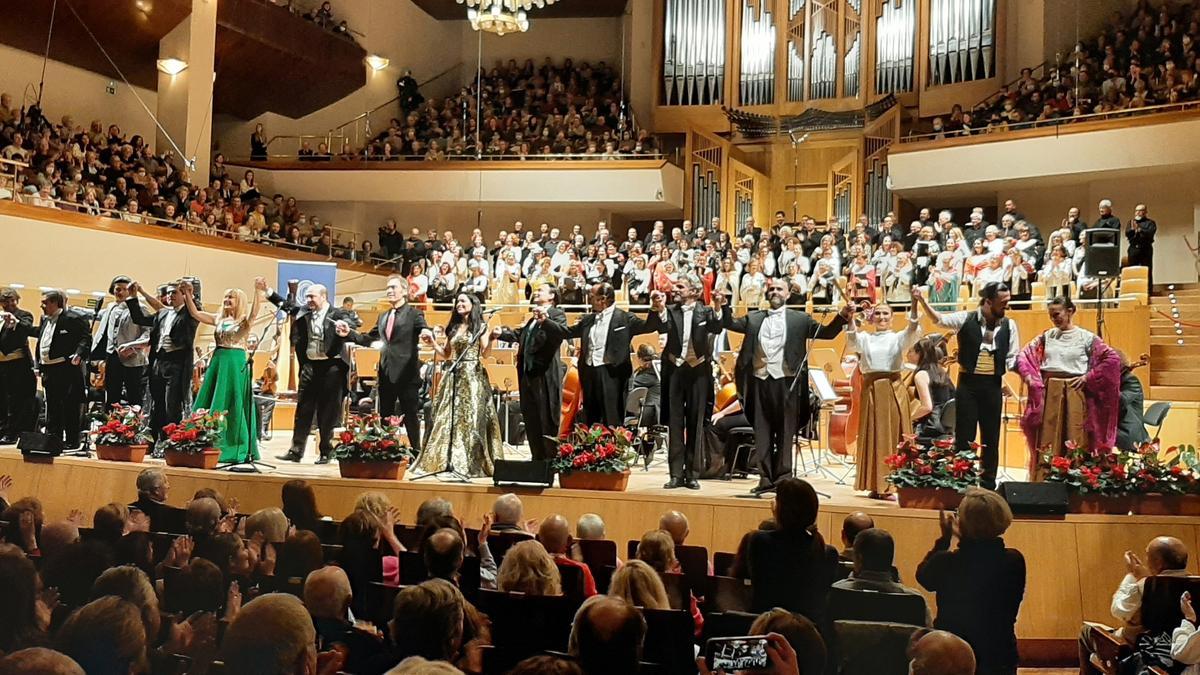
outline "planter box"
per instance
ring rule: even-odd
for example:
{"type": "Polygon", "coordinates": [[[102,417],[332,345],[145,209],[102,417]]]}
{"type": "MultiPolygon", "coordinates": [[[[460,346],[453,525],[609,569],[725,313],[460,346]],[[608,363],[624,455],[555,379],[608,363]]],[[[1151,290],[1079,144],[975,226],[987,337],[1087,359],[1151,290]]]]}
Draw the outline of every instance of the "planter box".
{"type": "Polygon", "coordinates": [[[1135,498],[1129,495],[1119,496],[1110,496],[1091,494],[1082,495],[1078,494],[1072,494],[1069,500],[1068,511],[1072,513],[1093,514],[1128,515],[1134,507],[1135,498]]]}
{"type": "Polygon", "coordinates": [[[927,488],[901,487],[897,489],[898,503],[901,508],[909,508],[939,510],[956,510],[964,495],[956,490],[945,488],[927,488]]]}
{"type": "Polygon", "coordinates": [[[209,448],[197,453],[191,453],[172,450],[166,450],[165,456],[167,466],[194,468],[210,470],[217,466],[220,453],[216,448],[209,448]]]}
{"type": "Polygon", "coordinates": [[[102,460],[115,461],[132,462],[139,463],[143,461],[148,449],[148,444],[141,444],[139,445],[96,445],[95,447],[98,458],[102,460]]]}
{"type": "Polygon", "coordinates": [[[570,489],[613,491],[626,491],[630,473],[629,469],[619,473],[581,472],[559,473],[559,484],[561,488],[570,489]]]}
{"type": "Polygon", "coordinates": [[[365,479],[398,480],[402,479],[409,465],[408,461],[391,462],[343,461],[339,460],[338,464],[341,477],[346,478],[365,479]]]}
{"type": "Polygon", "coordinates": [[[1137,496],[1134,508],[1135,512],[1141,515],[1182,515],[1193,516],[1200,515],[1200,495],[1184,495],[1176,494],[1166,495],[1159,493],[1150,493],[1137,496]]]}

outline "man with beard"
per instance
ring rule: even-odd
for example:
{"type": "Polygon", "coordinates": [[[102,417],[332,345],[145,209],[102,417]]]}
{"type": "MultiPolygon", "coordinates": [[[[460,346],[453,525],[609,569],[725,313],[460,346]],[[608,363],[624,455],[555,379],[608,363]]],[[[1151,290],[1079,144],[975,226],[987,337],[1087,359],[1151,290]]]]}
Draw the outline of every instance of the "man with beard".
{"type": "Polygon", "coordinates": [[[783,307],[789,292],[785,279],[772,279],[767,287],[768,310],[754,310],[735,320],[722,294],[714,294],[715,303],[722,307],[722,324],[725,328],[745,335],[735,366],[735,379],[749,419],[755,427],[755,455],[761,482],[750,492],[754,496],[773,491],[778,481],[793,476],[793,444],[799,421],[808,418],[809,383],[806,376],[808,343],[809,339],[831,339],[841,332],[847,321],[852,319],[854,306],[848,303],[830,323],[822,325],[803,311],[783,307]]]}

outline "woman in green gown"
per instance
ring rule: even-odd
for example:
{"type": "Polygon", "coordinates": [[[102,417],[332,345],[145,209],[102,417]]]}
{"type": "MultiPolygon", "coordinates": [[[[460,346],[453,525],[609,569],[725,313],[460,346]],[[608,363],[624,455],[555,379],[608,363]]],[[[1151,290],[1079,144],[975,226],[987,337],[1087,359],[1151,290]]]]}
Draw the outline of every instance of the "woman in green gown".
{"type": "Polygon", "coordinates": [[[259,277],[255,282],[254,299],[247,310],[247,296],[241,289],[225,290],[220,315],[203,312],[195,303],[193,286],[185,281],[180,287],[190,314],[199,322],[214,327],[215,349],[210,359],[203,382],[194,400],[192,409],[226,412],[225,426],[221,433],[218,445],[221,463],[258,460],[257,439],[257,410],[253,399],[251,371],[247,357],[246,346],[253,320],[257,316],[266,286],[265,280],[259,277]]]}

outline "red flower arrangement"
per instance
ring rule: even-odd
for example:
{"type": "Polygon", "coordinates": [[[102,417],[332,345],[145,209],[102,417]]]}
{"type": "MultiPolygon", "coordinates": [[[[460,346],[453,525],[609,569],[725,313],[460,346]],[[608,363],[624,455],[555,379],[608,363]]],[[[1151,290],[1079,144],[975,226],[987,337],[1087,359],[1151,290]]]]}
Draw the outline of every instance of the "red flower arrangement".
{"type": "Polygon", "coordinates": [[[904,435],[895,452],[884,461],[893,470],[886,480],[898,488],[941,488],[961,491],[977,483],[979,474],[978,453],[980,446],[976,443],[971,443],[968,449],[960,452],[955,449],[955,440],[949,437],[935,440],[927,448],[919,444],[914,435],[904,435]]]}
{"type": "Polygon", "coordinates": [[[558,445],[558,451],[552,462],[553,468],[560,473],[584,472],[605,473],[620,473],[626,471],[636,461],[637,455],[633,447],[633,433],[628,429],[621,427],[610,427],[598,424],[590,425],[576,425],[569,438],[558,445]]]}
{"type": "Polygon", "coordinates": [[[1132,452],[1119,451],[1094,454],[1068,440],[1063,456],[1055,456],[1047,451],[1043,453],[1043,466],[1047,472],[1046,480],[1066,483],[1069,488],[1081,494],[1098,494],[1108,496],[1154,493],[1171,495],[1200,491],[1187,450],[1182,447],[1170,447],[1163,458],[1158,441],[1144,443],[1132,452]]]}
{"type": "Polygon", "coordinates": [[[96,437],[96,446],[119,446],[146,445],[153,441],[153,437],[146,422],[146,416],[142,411],[140,406],[123,406],[119,404],[114,404],[108,413],[104,423],[95,431],[96,437]]]}
{"type": "Polygon", "coordinates": [[[227,414],[223,411],[213,411],[200,409],[193,412],[191,416],[180,423],[169,424],[162,429],[167,436],[163,442],[164,450],[198,455],[207,449],[215,447],[225,425],[227,414]]]}
{"type": "Polygon", "coordinates": [[[411,461],[416,455],[405,437],[401,417],[393,416],[382,418],[377,413],[365,416],[352,415],[347,423],[345,429],[338,434],[333,456],[341,462],[398,462],[411,461]]]}

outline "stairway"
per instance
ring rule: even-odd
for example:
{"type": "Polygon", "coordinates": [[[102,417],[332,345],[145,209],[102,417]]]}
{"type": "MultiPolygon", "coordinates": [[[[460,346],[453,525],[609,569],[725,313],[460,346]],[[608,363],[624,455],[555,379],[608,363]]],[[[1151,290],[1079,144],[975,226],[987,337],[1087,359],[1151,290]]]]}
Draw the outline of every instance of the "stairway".
{"type": "Polygon", "coordinates": [[[1151,299],[1151,386],[1147,398],[1155,400],[1200,402],[1200,284],[1174,284],[1170,287],[1156,284],[1151,299]],[[1170,317],[1173,308],[1177,308],[1179,320],[1197,325],[1175,327],[1175,321],[1170,317]]]}

